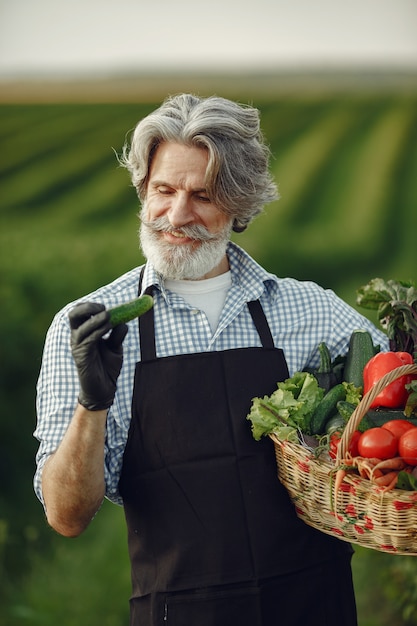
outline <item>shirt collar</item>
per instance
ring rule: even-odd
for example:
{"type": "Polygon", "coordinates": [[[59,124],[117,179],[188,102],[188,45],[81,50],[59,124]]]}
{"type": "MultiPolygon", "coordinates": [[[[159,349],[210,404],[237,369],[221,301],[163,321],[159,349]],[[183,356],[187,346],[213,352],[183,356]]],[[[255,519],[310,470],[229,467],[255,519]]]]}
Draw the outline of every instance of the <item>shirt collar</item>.
{"type": "MultiPolygon", "coordinates": [[[[268,272],[261,266],[244,250],[234,242],[229,241],[226,252],[228,256],[232,279],[232,284],[243,290],[247,301],[258,299],[265,291],[271,298],[276,299],[278,292],[278,280],[276,276],[268,272]]],[[[153,286],[160,290],[162,294],[165,294],[164,282],[162,277],[148,261],[144,267],[141,292],[143,293],[148,287],[153,286]]]]}
{"type": "Polygon", "coordinates": [[[257,299],[266,292],[271,298],[275,299],[278,294],[278,280],[276,276],[268,272],[260,265],[244,250],[234,242],[229,242],[227,250],[232,277],[233,284],[238,285],[245,293],[247,301],[257,299]]]}
{"type": "Polygon", "coordinates": [[[144,266],[141,291],[142,293],[148,288],[152,286],[156,287],[162,291],[163,289],[163,281],[162,277],[154,268],[148,261],[144,266]]]}

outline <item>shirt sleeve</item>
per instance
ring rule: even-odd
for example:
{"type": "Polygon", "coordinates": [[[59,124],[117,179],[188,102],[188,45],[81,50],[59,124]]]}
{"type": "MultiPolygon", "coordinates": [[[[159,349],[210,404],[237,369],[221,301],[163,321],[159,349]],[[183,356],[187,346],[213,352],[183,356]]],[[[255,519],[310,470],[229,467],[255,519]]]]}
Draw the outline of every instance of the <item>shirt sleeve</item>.
{"type": "MultiPolygon", "coordinates": [[[[45,462],[57,449],[65,434],[77,406],[79,391],[79,381],[70,346],[70,328],[68,318],[68,310],[74,305],[69,305],[55,316],[46,336],[41,368],[37,386],[36,408],[37,412],[37,425],[33,435],[40,442],[36,457],[36,470],[34,478],[34,491],[43,505],[42,484],[42,473],[45,462]]],[[[118,489],[118,484],[130,421],[133,381],[137,352],[137,341],[133,323],[124,344],[124,363],[119,377],[114,403],[108,412],[104,456],[105,454],[104,474],[106,497],[120,506],[122,502],[118,489]]]]}
{"type": "Polygon", "coordinates": [[[382,352],[389,349],[389,344],[387,336],[375,326],[372,322],[343,300],[330,289],[325,289],[312,282],[299,282],[292,279],[284,279],[279,282],[279,296],[273,309],[271,319],[273,319],[276,332],[276,346],[283,348],[286,357],[290,375],[307,368],[313,368],[318,366],[320,359],[318,348],[319,342],[325,342],[330,352],[332,360],[347,355],[351,335],[355,330],[362,329],[367,330],[371,335],[375,346],[379,345],[382,352]]]}
{"type": "MultiPolygon", "coordinates": [[[[331,290],[324,290],[324,294],[328,301],[330,314],[330,323],[326,332],[323,333],[323,339],[327,344],[330,350],[332,359],[334,359],[338,356],[345,356],[349,348],[350,337],[355,330],[363,329],[369,332],[372,338],[374,345],[379,347],[381,351],[385,351],[389,350],[389,341],[387,335],[377,328],[368,318],[361,314],[353,307],[340,298],[331,290]]],[[[318,366],[318,353],[316,353],[316,361],[313,366],[318,366]]]]}
{"type": "Polygon", "coordinates": [[[79,389],[78,377],[71,353],[70,346],[70,329],[65,315],[62,311],[56,315],[49,329],[46,337],[40,373],[38,380],[36,404],[37,416],[37,424],[34,435],[40,443],[36,457],[36,463],[37,467],[34,479],[34,486],[35,492],[40,501],[44,504],[41,485],[42,470],[46,461],[50,455],[56,451],[67,429],[76,407],[79,389]]]}

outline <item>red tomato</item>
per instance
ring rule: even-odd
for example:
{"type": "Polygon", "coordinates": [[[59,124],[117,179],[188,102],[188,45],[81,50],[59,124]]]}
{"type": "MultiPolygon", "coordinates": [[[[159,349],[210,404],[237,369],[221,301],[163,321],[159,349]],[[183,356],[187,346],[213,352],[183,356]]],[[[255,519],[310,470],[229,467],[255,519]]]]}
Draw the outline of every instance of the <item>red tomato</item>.
{"type": "Polygon", "coordinates": [[[399,439],[403,433],[410,429],[415,427],[412,423],[405,419],[395,419],[389,421],[382,425],[382,428],[385,428],[389,430],[399,439]]]}
{"type": "MultiPolygon", "coordinates": [[[[329,442],[330,444],[329,454],[332,459],[335,459],[337,454],[337,447],[339,443],[342,433],[338,431],[331,433],[329,442]]],[[[358,441],[361,436],[361,432],[357,430],[353,432],[348,448],[349,453],[354,457],[359,455],[358,446],[358,441]]]]}
{"type": "Polygon", "coordinates": [[[329,442],[329,454],[332,459],[335,459],[337,454],[337,448],[340,441],[341,436],[341,432],[337,431],[335,431],[330,435],[329,442]]]}
{"type": "Polygon", "coordinates": [[[400,438],[398,444],[398,449],[400,455],[408,465],[417,466],[417,428],[413,428],[406,431],[400,438]]]}
{"type": "Polygon", "coordinates": [[[398,441],[395,435],[388,429],[380,427],[374,427],[363,432],[358,442],[359,455],[368,458],[377,458],[382,460],[395,457],[398,452],[398,441]]]}

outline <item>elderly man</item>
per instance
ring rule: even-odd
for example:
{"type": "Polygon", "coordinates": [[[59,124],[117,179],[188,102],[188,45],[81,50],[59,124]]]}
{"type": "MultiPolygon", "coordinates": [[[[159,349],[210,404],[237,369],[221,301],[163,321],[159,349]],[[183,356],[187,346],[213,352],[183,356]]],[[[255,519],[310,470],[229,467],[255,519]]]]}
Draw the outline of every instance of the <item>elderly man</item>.
{"type": "Polygon", "coordinates": [[[355,626],[356,613],[350,566],[351,546],[314,530],[299,520],[286,492],[277,479],[273,447],[269,439],[255,443],[246,417],[253,397],[273,393],[278,381],[317,363],[317,345],[325,340],[333,356],[346,353],[353,329],[368,328],[375,342],[386,348],[386,339],[373,325],[330,291],[311,283],[273,276],[230,239],[231,231],[242,232],[265,205],[278,197],[269,169],[269,152],[261,135],[258,110],[218,97],[202,98],[185,94],[170,98],[138,124],[120,159],[129,172],[142,205],[140,240],[146,263],[59,312],[49,328],[38,386],[38,423],[35,435],[40,441],[35,487],[51,526],[64,536],[77,536],[87,527],[105,497],[125,507],[132,573],[131,626],[224,626],[297,626],[312,620],[325,626],[355,626]],[[154,296],[154,307],[141,318],[111,330],[107,309],[145,292],[154,296]]]}

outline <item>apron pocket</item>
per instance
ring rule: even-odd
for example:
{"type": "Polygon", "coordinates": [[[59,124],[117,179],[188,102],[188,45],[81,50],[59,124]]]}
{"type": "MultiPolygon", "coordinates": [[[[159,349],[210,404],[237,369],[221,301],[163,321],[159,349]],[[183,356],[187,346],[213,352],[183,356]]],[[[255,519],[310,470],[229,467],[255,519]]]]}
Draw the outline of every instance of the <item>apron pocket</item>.
{"type": "Polygon", "coordinates": [[[165,597],[165,625],[170,626],[261,626],[262,622],[259,601],[259,592],[257,588],[245,586],[238,587],[234,586],[213,590],[207,589],[190,592],[171,594],[165,597]]]}

